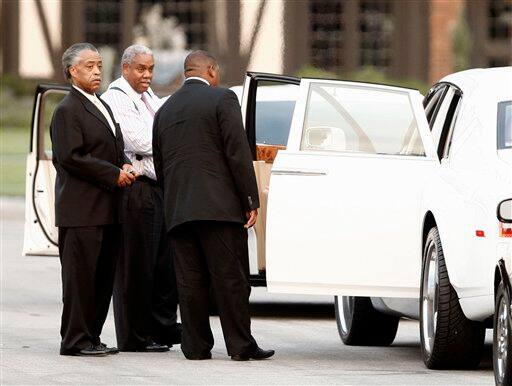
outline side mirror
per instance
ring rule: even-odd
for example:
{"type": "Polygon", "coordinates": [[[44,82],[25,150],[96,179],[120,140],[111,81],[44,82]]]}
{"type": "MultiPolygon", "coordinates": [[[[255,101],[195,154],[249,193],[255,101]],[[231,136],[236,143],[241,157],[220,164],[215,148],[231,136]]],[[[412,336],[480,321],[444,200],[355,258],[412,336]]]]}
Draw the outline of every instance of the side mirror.
{"type": "Polygon", "coordinates": [[[505,223],[512,223],[512,199],[506,199],[499,203],[497,211],[497,216],[500,222],[505,223]]]}
{"type": "Polygon", "coordinates": [[[308,127],[305,132],[304,141],[303,145],[306,149],[313,150],[343,150],[345,147],[345,136],[341,129],[332,127],[324,126],[319,126],[317,127],[308,127]]]}
{"type": "Polygon", "coordinates": [[[316,149],[328,147],[332,144],[332,136],[331,129],[327,127],[310,127],[306,129],[306,136],[305,134],[306,144],[307,148],[312,149],[316,149]]]}

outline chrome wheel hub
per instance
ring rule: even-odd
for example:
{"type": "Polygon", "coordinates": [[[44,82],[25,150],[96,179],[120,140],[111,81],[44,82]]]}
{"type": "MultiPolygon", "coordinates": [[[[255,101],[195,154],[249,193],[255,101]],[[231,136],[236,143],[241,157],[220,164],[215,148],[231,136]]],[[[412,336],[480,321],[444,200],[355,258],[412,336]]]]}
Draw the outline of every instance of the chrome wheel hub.
{"type": "Polygon", "coordinates": [[[437,325],[438,307],[439,281],[438,283],[438,260],[437,249],[434,243],[432,243],[427,251],[427,258],[425,263],[422,287],[423,292],[422,305],[422,329],[424,340],[424,348],[428,354],[432,353],[437,325]]]}
{"type": "Polygon", "coordinates": [[[508,343],[509,327],[507,307],[507,303],[505,297],[502,297],[500,302],[498,306],[497,320],[496,329],[495,356],[498,381],[502,382],[505,374],[507,357],[508,353],[508,343]]]}
{"type": "Polygon", "coordinates": [[[338,305],[338,312],[340,316],[340,320],[341,328],[343,334],[347,334],[351,326],[352,318],[354,310],[354,296],[340,296],[337,303],[338,305]]]}

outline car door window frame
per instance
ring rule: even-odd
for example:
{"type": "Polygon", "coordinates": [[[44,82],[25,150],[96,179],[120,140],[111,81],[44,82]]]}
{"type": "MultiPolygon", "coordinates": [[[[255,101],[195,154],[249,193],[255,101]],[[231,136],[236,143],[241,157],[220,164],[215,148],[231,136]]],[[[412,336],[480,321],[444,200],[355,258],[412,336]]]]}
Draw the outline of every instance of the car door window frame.
{"type": "Polygon", "coordinates": [[[435,121],[441,105],[442,105],[444,98],[448,91],[447,83],[438,83],[432,87],[423,102],[423,105],[425,110],[425,114],[431,130],[432,130],[435,121]],[[434,98],[439,92],[439,99],[433,102],[435,104],[430,108],[430,104],[434,98]]]}
{"type": "Polygon", "coordinates": [[[440,160],[444,159],[449,157],[449,153],[451,146],[453,135],[455,128],[461,104],[462,104],[463,94],[461,90],[455,86],[449,86],[454,88],[454,93],[452,97],[441,133],[441,135],[437,149],[437,152],[440,160]]]}
{"type": "Polygon", "coordinates": [[[48,241],[54,246],[58,246],[58,243],[53,240],[41,220],[35,200],[36,190],[36,180],[39,172],[40,162],[43,161],[50,161],[46,154],[44,147],[45,115],[45,107],[46,97],[53,93],[65,93],[69,92],[71,88],[69,86],[61,85],[48,85],[42,84],[37,87],[35,95],[36,99],[35,105],[33,109],[32,118],[30,146],[29,150],[35,157],[35,166],[34,170],[30,175],[32,179],[31,200],[34,213],[41,230],[48,241]]]}
{"type": "Polygon", "coordinates": [[[257,160],[256,141],[256,104],[258,84],[265,81],[286,84],[294,84],[300,87],[300,79],[295,77],[290,76],[248,72],[247,75],[251,80],[249,84],[248,90],[244,90],[244,94],[248,93],[246,99],[247,103],[246,107],[245,124],[246,135],[248,140],[253,160],[257,160]]]}
{"type": "MultiPolygon", "coordinates": [[[[392,86],[359,82],[343,82],[325,79],[320,80],[312,78],[304,80],[307,81],[307,90],[302,90],[303,94],[299,98],[297,103],[292,127],[300,123],[300,136],[294,139],[298,141],[298,148],[299,152],[338,155],[345,155],[387,157],[401,157],[428,158],[427,149],[424,139],[419,127],[420,123],[418,122],[416,112],[411,99],[411,95],[406,91],[418,91],[413,89],[397,88],[392,86]],[[307,149],[303,149],[305,124],[308,116],[308,108],[313,88],[319,86],[334,86],[347,87],[366,88],[369,86],[380,86],[372,90],[378,90],[381,92],[406,92],[411,109],[411,113],[416,124],[416,130],[423,150],[423,154],[403,154],[383,153],[375,151],[353,151],[347,150],[307,149]],[[299,118],[297,112],[302,112],[299,118]],[[301,105],[298,104],[301,100],[301,105]]],[[[335,107],[336,110],[345,120],[354,121],[354,124],[362,130],[359,125],[347,111],[340,111],[335,107]]],[[[362,133],[367,137],[366,132],[362,133]]]]}
{"type": "Polygon", "coordinates": [[[44,144],[46,125],[46,112],[45,110],[48,96],[52,94],[62,94],[66,95],[71,89],[69,86],[61,85],[38,85],[36,90],[37,106],[33,109],[32,118],[32,127],[29,152],[35,152],[37,162],[38,160],[48,160],[52,157],[49,158],[45,151],[45,142],[44,144]]]}

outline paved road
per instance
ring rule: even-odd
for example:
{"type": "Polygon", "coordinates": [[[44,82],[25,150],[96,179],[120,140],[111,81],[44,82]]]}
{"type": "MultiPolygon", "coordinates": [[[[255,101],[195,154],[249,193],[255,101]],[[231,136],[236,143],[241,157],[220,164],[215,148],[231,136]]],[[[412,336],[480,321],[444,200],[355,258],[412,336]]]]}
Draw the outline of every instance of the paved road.
{"type": "MultiPolygon", "coordinates": [[[[213,360],[197,362],[185,360],[177,346],[169,352],[157,354],[139,353],[127,353],[101,358],[62,357],[58,355],[60,306],[60,268],[57,258],[21,257],[23,233],[23,201],[2,198],[1,227],[1,335],[1,384],[365,384],[392,385],[403,384],[456,385],[493,384],[491,361],[490,330],[487,335],[486,354],[478,371],[429,371],[423,365],[419,346],[418,323],[413,321],[402,321],[395,341],[391,347],[384,348],[343,346],[338,337],[331,298],[311,298],[269,295],[264,289],[256,289],[252,295],[253,319],[253,333],[263,348],[276,348],[277,354],[272,360],[257,362],[232,362],[226,355],[218,318],[212,316],[212,326],[216,342],[213,352],[213,360]]],[[[110,344],[115,343],[113,319],[111,314],[104,329],[103,340],[110,344]]]]}

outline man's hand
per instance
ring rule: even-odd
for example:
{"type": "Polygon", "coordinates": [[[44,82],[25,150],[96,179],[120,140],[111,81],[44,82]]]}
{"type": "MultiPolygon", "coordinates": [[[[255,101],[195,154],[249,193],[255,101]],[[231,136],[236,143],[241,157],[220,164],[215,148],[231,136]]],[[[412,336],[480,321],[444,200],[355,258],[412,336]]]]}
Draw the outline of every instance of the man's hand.
{"type": "Polygon", "coordinates": [[[246,218],[248,219],[247,223],[243,226],[247,229],[253,226],[255,223],[257,219],[258,213],[257,209],[255,209],[248,212],[246,212],[246,218]]]}
{"type": "Polygon", "coordinates": [[[135,170],[131,164],[125,164],[122,166],[122,170],[133,175],[135,177],[139,177],[139,175],[135,170]]]}
{"type": "Polygon", "coordinates": [[[135,180],[135,176],[134,175],[130,173],[120,169],[119,177],[118,178],[117,185],[120,187],[130,186],[135,180]]]}

